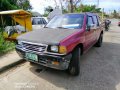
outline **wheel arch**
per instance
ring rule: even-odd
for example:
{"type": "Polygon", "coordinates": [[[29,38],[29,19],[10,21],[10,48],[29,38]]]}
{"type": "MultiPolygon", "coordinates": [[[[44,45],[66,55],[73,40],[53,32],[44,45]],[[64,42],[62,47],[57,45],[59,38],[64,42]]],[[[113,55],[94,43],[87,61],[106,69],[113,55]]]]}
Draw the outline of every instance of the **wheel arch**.
{"type": "Polygon", "coordinates": [[[103,34],[103,30],[102,30],[100,34],[103,34]]]}
{"type": "Polygon", "coordinates": [[[74,48],[75,51],[76,48],[80,48],[81,50],[81,56],[83,53],[83,49],[84,51],[83,46],[83,45],[84,44],[80,43],[74,48]]]}

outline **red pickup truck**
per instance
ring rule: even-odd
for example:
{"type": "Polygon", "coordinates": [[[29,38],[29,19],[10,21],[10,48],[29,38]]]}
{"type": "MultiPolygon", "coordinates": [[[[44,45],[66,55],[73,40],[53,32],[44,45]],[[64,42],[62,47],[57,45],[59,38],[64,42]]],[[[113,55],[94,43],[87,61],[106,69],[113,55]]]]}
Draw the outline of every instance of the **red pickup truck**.
{"type": "Polygon", "coordinates": [[[72,75],[79,75],[80,69],[80,56],[86,52],[93,46],[101,47],[103,38],[103,28],[99,18],[100,17],[93,13],[82,13],[78,14],[66,14],[58,16],[56,16],[43,28],[38,30],[34,30],[18,37],[17,40],[16,50],[21,57],[32,63],[36,63],[44,66],[61,70],[66,70],[72,75]]]}

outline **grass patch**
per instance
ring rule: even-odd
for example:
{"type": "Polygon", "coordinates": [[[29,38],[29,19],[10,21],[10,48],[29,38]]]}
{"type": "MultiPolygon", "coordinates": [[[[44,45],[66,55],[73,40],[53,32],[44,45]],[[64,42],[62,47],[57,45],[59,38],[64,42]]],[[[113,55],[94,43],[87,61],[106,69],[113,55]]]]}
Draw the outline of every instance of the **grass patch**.
{"type": "Polygon", "coordinates": [[[5,40],[2,34],[2,32],[0,32],[0,55],[1,55],[8,52],[9,51],[14,50],[15,46],[14,42],[6,41],[5,40]]]}

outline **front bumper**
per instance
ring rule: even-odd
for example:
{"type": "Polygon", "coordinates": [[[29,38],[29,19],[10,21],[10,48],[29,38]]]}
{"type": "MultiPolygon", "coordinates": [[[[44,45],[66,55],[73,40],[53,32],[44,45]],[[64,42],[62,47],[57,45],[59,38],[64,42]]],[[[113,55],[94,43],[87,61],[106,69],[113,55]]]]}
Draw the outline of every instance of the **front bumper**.
{"type": "MultiPolygon", "coordinates": [[[[70,61],[70,60],[72,56],[71,54],[67,55],[56,55],[42,54],[44,53],[39,54],[33,53],[36,54],[38,57],[38,62],[26,59],[25,54],[27,52],[20,49],[16,48],[16,52],[20,55],[19,56],[30,62],[33,62],[44,66],[56,69],[62,70],[66,70],[68,68],[70,61]]],[[[30,51],[29,53],[31,53],[30,51]]]]}

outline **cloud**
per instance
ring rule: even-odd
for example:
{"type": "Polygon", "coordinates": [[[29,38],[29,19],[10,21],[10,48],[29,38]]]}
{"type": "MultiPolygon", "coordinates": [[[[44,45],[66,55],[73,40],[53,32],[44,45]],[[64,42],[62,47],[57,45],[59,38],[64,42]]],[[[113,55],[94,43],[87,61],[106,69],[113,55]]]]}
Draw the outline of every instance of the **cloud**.
{"type": "MultiPolygon", "coordinates": [[[[120,0],[99,0],[99,6],[100,8],[104,8],[106,10],[104,11],[115,10],[113,9],[119,10],[120,8],[120,0]]],[[[97,5],[98,4],[98,0],[83,0],[83,4],[93,5],[97,5]]]]}
{"type": "MultiPolygon", "coordinates": [[[[55,0],[30,0],[30,2],[33,8],[33,11],[36,11],[42,14],[44,13],[44,8],[48,6],[50,6],[55,7],[56,5],[54,1],[55,0]]],[[[104,8],[106,10],[104,11],[115,10],[113,9],[119,10],[120,8],[120,0],[99,0],[99,5],[100,8],[104,8]]],[[[84,4],[93,5],[97,5],[97,2],[98,0],[82,0],[83,5],[84,4]]],[[[58,5],[60,5],[60,4],[59,0],[56,0],[58,5]]]]}
{"type": "Polygon", "coordinates": [[[30,4],[32,5],[33,9],[33,11],[36,11],[41,13],[42,15],[44,12],[44,8],[48,6],[55,6],[55,2],[52,0],[30,0],[30,4]]]}
{"type": "MultiPolygon", "coordinates": [[[[32,5],[33,9],[32,11],[36,11],[42,14],[44,14],[44,11],[45,7],[50,6],[54,7],[52,8],[56,7],[56,4],[54,0],[30,0],[30,4],[32,5]]],[[[59,0],[55,0],[57,1],[57,5],[61,5],[60,4],[59,0]]]]}

